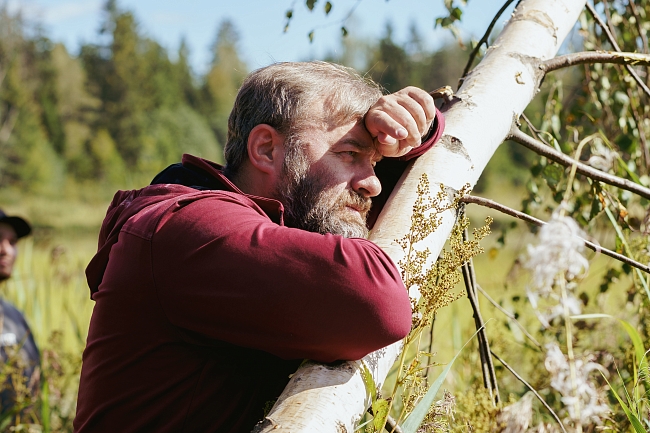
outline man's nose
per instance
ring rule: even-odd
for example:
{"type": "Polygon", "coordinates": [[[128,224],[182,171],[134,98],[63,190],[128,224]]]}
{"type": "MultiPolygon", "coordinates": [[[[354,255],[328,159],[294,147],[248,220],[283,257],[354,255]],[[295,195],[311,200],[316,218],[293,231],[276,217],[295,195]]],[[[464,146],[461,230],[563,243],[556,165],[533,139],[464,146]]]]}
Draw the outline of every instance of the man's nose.
{"type": "Polygon", "coordinates": [[[361,173],[356,177],[352,186],[355,191],[364,197],[369,198],[377,196],[381,191],[381,184],[378,178],[374,173],[374,169],[370,165],[370,169],[365,171],[361,173]]]}

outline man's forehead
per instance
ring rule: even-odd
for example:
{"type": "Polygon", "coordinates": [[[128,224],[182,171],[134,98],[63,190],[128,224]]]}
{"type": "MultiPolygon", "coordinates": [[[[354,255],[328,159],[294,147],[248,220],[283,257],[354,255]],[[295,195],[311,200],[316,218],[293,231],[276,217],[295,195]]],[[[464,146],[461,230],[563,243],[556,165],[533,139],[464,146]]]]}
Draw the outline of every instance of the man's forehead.
{"type": "Polygon", "coordinates": [[[345,143],[353,145],[363,152],[373,154],[373,159],[379,161],[382,157],[378,150],[377,143],[365,127],[365,123],[363,119],[357,119],[359,120],[349,122],[352,127],[342,138],[341,141],[345,143]]]}

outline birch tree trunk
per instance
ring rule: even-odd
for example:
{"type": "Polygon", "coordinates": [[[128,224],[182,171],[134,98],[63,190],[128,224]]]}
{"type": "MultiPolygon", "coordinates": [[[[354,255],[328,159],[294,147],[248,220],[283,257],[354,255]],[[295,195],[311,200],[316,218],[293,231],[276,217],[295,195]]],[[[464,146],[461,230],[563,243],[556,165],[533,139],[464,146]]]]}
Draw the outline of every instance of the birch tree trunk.
{"type": "MultiPolygon", "coordinates": [[[[446,129],[440,143],[415,161],[407,170],[395,189],[372,231],[371,239],[386,251],[396,264],[405,255],[395,240],[403,237],[409,231],[412,206],[416,199],[416,187],[423,173],[427,174],[434,195],[441,184],[453,190],[459,190],[466,184],[474,185],[495,151],[508,135],[511,127],[537,92],[543,73],[539,66],[541,62],[554,57],[584,8],[586,0],[523,0],[483,60],[468,76],[452,101],[445,105],[446,129]]],[[[357,423],[369,405],[369,399],[359,370],[360,360],[333,366],[311,363],[304,364],[293,376],[286,388],[262,424],[256,428],[256,432],[326,433],[335,432],[353,432],[357,423]]],[[[378,389],[384,381],[401,348],[400,342],[365,356],[364,361],[372,373],[378,389]]],[[[418,247],[430,249],[432,256],[436,257],[442,249],[456,219],[455,211],[448,211],[443,216],[443,224],[418,247]]]]}

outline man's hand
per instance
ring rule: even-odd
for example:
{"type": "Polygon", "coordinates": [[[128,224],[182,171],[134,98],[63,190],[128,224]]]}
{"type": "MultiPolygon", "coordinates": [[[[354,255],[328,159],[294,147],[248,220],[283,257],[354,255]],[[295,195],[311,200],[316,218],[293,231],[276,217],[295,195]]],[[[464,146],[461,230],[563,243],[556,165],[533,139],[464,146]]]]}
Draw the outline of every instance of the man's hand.
{"type": "Polygon", "coordinates": [[[400,157],[421,144],[421,139],[428,131],[435,117],[436,111],[433,98],[425,90],[410,86],[395,93],[383,96],[369,109],[365,116],[365,126],[373,138],[380,154],[387,157],[400,157]]]}

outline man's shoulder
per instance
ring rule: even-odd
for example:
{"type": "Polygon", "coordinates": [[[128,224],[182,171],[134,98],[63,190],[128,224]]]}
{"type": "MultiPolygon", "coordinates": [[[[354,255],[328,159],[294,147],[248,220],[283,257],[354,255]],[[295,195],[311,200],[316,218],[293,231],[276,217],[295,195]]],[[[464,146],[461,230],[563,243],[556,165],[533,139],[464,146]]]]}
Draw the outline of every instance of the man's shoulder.
{"type": "Polygon", "coordinates": [[[235,192],[219,190],[197,190],[176,185],[153,185],[142,190],[138,200],[146,203],[126,221],[121,230],[140,237],[150,238],[160,225],[181,214],[185,217],[189,214],[198,217],[209,213],[214,215],[218,213],[220,208],[229,203],[234,203],[243,208],[257,208],[255,201],[244,195],[235,192]],[[200,206],[194,205],[200,201],[200,206]],[[167,189],[166,193],[163,189],[167,189]]]}
{"type": "Polygon", "coordinates": [[[0,304],[2,308],[4,316],[10,318],[15,321],[25,322],[23,314],[11,303],[3,299],[0,299],[0,304]]]}
{"type": "Polygon", "coordinates": [[[11,303],[3,299],[0,302],[2,309],[2,333],[0,336],[0,346],[11,344],[16,344],[31,330],[30,329],[23,314],[11,303]]]}
{"type": "MultiPolygon", "coordinates": [[[[174,187],[164,198],[160,197],[142,208],[128,219],[122,228],[122,231],[150,240],[154,233],[171,220],[183,222],[192,223],[207,218],[215,221],[221,217],[230,218],[236,215],[252,214],[280,224],[282,211],[282,206],[278,201],[261,197],[255,197],[233,191],[213,190],[206,190],[200,191],[188,189],[179,194],[174,187]]],[[[161,184],[143,189],[142,201],[154,192],[145,190],[152,188],[161,188],[161,184]]]]}

